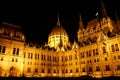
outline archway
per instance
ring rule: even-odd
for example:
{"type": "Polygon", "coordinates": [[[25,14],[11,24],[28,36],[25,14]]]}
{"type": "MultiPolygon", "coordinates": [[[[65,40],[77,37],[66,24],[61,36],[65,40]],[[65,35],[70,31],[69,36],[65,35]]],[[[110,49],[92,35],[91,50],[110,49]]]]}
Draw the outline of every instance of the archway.
{"type": "Polygon", "coordinates": [[[17,69],[15,67],[11,67],[9,71],[9,77],[16,77],[17,75],[17,69]]]}

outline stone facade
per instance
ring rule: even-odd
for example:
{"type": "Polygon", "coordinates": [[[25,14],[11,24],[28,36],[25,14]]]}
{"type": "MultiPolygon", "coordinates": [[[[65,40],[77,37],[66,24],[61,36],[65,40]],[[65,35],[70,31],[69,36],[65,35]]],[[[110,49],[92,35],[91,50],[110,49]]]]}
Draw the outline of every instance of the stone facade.
{"type": "MultiPolygon", "coordinates": [[[[50,34],[48,38],[48,44],[44,46],[39,47],[39,46],[31,44],[31,43],[27,44],[25,41],[25,37],[23,33],[21,32],[21,28],[22,27],[11,24],[4,22],[3,22],[1,27],[0,28],[0,76],[5,77],[13,76],[15,77],[19,77],[23,76],[28,77],[71,77],[88,76],[97,77],[116,76],[120,76],[120,19],[119,21],[118,17],[116,21],[114,21],[104,13],[105,15],[100,20],[96,19],[93,20],[89,22],[86,28],[85,29],[82,21],[81,14],[80,16],[79,29],[77,33],[78,41],[71,45],[70,44],[67,33],[64,29],[60,27],[60,22],[58,17],[57,28],[58,29],[53,30],[50,34]],[[57,37],[58,35],[57,39],[51,39],[52,36],[57,37]],[[54,42],[54,40],[58,40],[58,42],[54,42]]],[[[102,6],[104,11],[101,12],[106,12],[104,6],[102,6]]]]}

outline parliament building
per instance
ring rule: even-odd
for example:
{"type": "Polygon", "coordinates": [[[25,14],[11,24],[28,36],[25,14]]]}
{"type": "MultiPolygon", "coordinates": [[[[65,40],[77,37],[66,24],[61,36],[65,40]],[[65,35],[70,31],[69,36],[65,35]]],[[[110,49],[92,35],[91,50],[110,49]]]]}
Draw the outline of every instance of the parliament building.
{"type": "Polygon", "coordinates": [[[58,15],[58,20],[56,20],[56,24],[49,35],[48,36],[48,42],[44,46],[40,46],[36,44],[28,43],[26,43],[26,38],[22,31],[22,30],[21,26],[14,25],[3,21],[1,26],[0,27],[0,76],[3,77],[11,77],[9,76],[16,77],[23,77],[21,76],[30,77],[77,77],[84,76],[101,77],[116,76],[120,76],[120,21],[116,13],[116,20],[112,20],[107,14],[107,12],[104,5],[103,6],[103,2],[101,2],[101,6],[102,8],[101,12],[102,17],[96,18],[88,22],[88,23],[85,27],[83,24],[82,17],[80,14],[79,23],[79,28],[77,31],[77,41],[74,41],[73,45],[69,40],[69,37],[66,31],[62,25],[60,24],[60,20],[58,15]]]}

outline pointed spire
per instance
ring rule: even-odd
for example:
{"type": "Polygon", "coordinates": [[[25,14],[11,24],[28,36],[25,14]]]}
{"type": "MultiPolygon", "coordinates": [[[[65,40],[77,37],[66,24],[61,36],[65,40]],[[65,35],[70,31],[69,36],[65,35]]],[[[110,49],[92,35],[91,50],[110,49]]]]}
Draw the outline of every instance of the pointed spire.
{"type": "Polygon", "coordinates": [[[57,25],[60,26],[59,14],[58,15],[57,25]]]}
{"type": "Polygon", "coordinates": [[[80,13],[80,16],[79,25],[79,29],[83,30],[84,28],[82,18],[80,13]]]}
{"type": "Polygon", "coordinates": [[[106,17],[107,16],[107,12],[103,2],[103,0],[101,0],[101,4],[102,10],[102,17],[106,17]]]}

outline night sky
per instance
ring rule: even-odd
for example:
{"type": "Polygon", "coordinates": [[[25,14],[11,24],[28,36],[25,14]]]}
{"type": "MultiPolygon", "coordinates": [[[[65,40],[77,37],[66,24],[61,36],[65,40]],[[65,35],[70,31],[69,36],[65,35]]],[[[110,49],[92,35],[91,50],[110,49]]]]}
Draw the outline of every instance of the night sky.
{"type": "MultiPolygon", "coordinates": [[[[95,15],[98,11],[100,15],[101,13],[100,14],[101,7],[100,9],[101,3],[100,5],[100,0],[76,0],[76,2],[71,0],[72,1],[67,0],[69,1],[50,0],[46,1],[47,0],[41,1],[43,0],[29,0],[27,1],[17,0],[13,2],[12,2],[8,0],[7,2],[1,2],[0,11],[1,9],[0,13],[2,13],[0,16],[0,20],[3,21],[9,22],[10,23],[15,24],[22,27],[23,29],[23,31],[26,36],[28,40],[35,41],[39,42],[41,44],[47,42],[48,36],[49,34],[56,24],[57,20],[57,16],[59,13],[60,22],[63,27],[67,32],[69,36],[70,41],[73,42],[76,38],[78,27],[79,18],[79,14],[83,15],[82,16],[83,21],[84,25],[87,25],[87,22],[97,17],[95,15]]],[[[105,6],[107,11],[108,16],[110,16],[114,21],[115,17],[115,10],[120,18],[120,9],[118,0],[103,0],[105,6]]]]}

